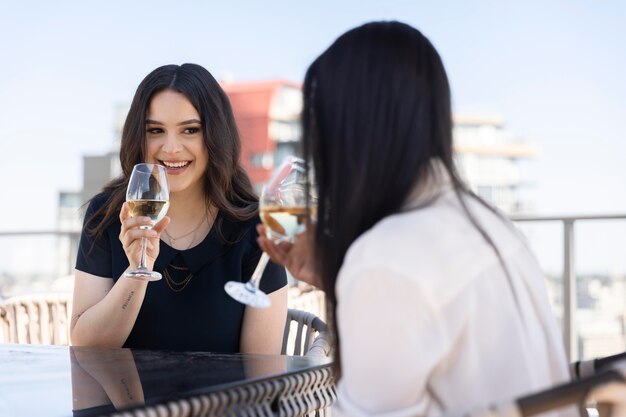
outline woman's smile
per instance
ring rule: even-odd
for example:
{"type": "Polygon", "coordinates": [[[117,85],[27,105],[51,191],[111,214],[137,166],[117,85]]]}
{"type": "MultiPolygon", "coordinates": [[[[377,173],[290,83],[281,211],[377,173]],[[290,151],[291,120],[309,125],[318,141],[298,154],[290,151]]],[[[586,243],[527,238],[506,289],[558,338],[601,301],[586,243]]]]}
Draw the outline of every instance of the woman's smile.
{"type": "Polygon", "coordinates": [[[159,163],[166,167],[167,175],[178,175],[184,172],[187,168],[193,161],[188,160],[180,161],[169,161],[159,160],[159,163]]]}

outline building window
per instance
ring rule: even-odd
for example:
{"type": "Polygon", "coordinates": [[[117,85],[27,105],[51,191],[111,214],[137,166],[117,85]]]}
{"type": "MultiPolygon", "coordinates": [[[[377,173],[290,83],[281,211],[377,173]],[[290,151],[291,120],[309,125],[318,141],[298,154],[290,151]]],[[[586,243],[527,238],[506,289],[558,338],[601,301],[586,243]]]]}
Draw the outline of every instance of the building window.
{"type": "Polygon", "coordinates": [[[251,166],[255,168],[270,169],[274,166],[274,157],[272,153],[266,152],[264,153],[258,153],[252,154],[250,158],[250,162],[251,166]]]}

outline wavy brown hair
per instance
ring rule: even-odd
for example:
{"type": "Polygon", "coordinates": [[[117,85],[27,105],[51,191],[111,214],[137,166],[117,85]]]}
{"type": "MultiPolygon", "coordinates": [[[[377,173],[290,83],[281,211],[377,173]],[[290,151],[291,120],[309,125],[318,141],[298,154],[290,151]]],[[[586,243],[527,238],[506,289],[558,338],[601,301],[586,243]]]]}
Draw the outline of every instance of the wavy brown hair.
{"type": "MultiPolygon", "coordinates": [[[[121,141],[120,156],[122,175],[108,183],[102,191],[107,197],[106,203],[88,218],[85,225],[86,231],[93,236],[98,237],[117,219],[120,208],[125,200],[126,189],[134,164],[145,162],[146,144],[146,116],[152,97],[161,91],[171,90],[185,95],[199,113],[201,120],[204,142],[208,150],[210,160],[204,175],[204,191],[207,207],[212,204],[229,217],[236,220],[249,220],[258,214],[258,198],[246,173],[240,163],[241,143],[230,103],[225,93],[213,76],[204,67],[189,63],[181,65],[167,65],[159,67],[146,76],[137,89],[124,124],[121,141]]],[[[215,226],[220,237],[226,240],[222,227],[222,216],[218,216],[215,226]]]]}

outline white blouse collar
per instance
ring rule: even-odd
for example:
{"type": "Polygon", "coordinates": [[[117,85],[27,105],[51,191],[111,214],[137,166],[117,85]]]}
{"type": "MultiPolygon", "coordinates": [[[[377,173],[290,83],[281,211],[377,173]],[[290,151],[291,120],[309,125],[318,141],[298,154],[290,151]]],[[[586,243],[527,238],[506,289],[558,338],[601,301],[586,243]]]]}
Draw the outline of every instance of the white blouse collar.
{"type": "Polygon", "coordinates": [[[433,159],[425,175],[417,181],[411,192],[409,194],[403,206],[403,211],[406,211],[426,206],[453,188],[450,176],[443,163],[437,159],[433,159]]]}

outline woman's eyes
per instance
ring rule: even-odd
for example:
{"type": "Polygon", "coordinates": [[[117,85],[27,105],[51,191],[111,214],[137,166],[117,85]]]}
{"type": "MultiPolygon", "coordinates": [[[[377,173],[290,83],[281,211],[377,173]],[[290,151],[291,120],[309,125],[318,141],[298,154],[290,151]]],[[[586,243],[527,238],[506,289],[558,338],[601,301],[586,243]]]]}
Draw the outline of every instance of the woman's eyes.
{"type": "MultiPolygon", "coordinates": [[[[201,129],[200,127],[188,127],[183,130],[182,133],[187,135],[191,135],[199,133],[201,129]]],[[[149,128],[145,131],[149,134],[154,134],[152,135],[164,133],[164,130],[161,128],[149,128]]]]}
{"type": "Polygon", "coordinates": [[[183,133],[188,134],[195,134],[199,132],[200,130],[200,128],[198,127],[189,127],[184,130],[183,133]]]}

